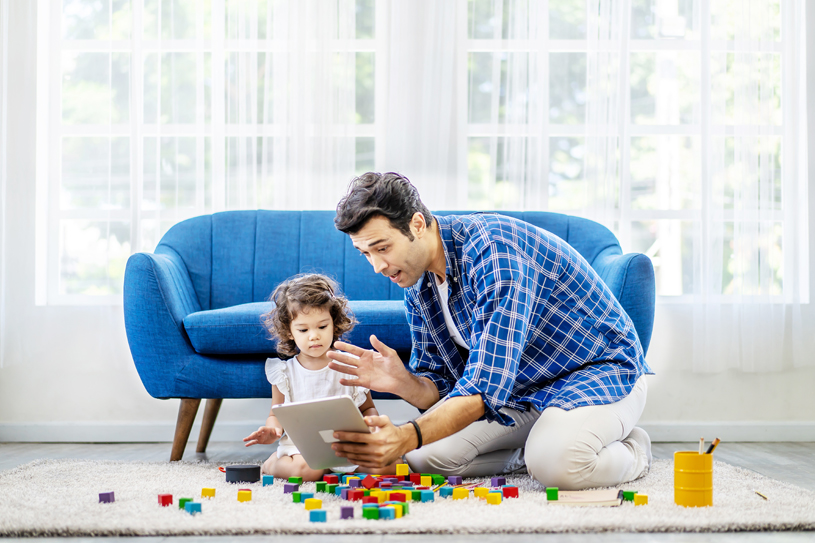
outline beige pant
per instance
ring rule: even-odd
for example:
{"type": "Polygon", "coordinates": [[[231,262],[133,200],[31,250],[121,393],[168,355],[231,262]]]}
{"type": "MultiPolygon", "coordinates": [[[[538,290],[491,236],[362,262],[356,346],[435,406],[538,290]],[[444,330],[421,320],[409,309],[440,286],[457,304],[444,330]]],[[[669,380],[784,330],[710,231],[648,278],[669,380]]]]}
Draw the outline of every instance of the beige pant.
{"type": "Polygon", "coordinates": [[[611,486],[636,479],[647,472],[649,452],[628,436],[642,413],[647,395],[646,378],[640,377],[630,395],[617,402],[605,405],[580,407],[567,411],[552,406],[541,412],[531,410],[524,413],[504,407],[500,411],[515,420],[515,426],[503,426],[496,422],[478,421],[457,433],[407,454],[406,458],[412,470],[417,472],[476,477],[510,473],[526,467],[529,473],[543,485],[575,490],[594,487],[611,486]]]}

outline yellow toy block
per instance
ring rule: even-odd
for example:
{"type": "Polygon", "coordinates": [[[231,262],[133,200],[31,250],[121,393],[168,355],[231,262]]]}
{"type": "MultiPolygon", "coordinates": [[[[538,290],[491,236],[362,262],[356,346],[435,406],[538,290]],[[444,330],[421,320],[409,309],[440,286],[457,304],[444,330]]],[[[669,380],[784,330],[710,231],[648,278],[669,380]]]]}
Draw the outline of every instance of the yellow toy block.
{"type": "Polygon", "coordinates": [[[465,488],[459,488],[453,488],[452,499],[455,500],[464,499],[469,498],[469,490],[465,488]]]}
{"type": "Polygon", "coordinates": [[[240,490],[238,491],[237,500],[240,502],[246,502],[251,501],[252,497],[252,493],[251,490],[240,490]]]}
{"type": "Polygon", "coordinates": [[[397,519],[401,518],[403,514],[402,509],[402,507],[398,507],[394,505],[388,505],[386,506],[382,506],[381,509],[388,508],[392,508],[395,512],[395,518],[397,519]]]}
{"type": "Polygon", "coordinates": [[[305,501],[305,510],[322,509],[322,500],[315,498],[307,498],[305,501]]]}
{"type": "Polygon", "coordinates": [[[493,493],[488,493],[486,497],[486,500],[488,504],[498,504],[502,503],[502,494],[495,492],[493,493]]]}
{"type": "Polygon", "coordinates": [[[397,464],[396,467],[396,475],[399,476],[405,476],[409,475],[410,472],[409,467],[407,464],[397,464]]]}
{"type": "Polygon", "coordinates": [[[378,491],[374,492],[373,489],[369,495],[377,498],[377,502],[380,504],[384,503],[385,501],[389,501],[388,498],[387,493],[382,491],[378,491]]]}
{"type": "Polygon", "coordinates": [[[202,498],[214,498],[215,496],[215,489],[213,488],[202,488],[201,495],[202,498]]]}
{"type": "Polygon", "coordinates": [[[486,487],[476,487],[473,492],[475,497],[479,498],[484,499],[489,495],[490,489],[486,487]]]}
{"type": "Polygon", "coordinates": [[[433,485],[432,477],[428,476],[422,476],[421,479],[421,486],[432,487],[433,485]]]}
{"type": "Polygon", "coordinates": [[[634,505],[636,506],[643,505],[647,505],[648,503],[648,498],[647,494],[639,494],[639,493],[634,495],[634,505]]]}

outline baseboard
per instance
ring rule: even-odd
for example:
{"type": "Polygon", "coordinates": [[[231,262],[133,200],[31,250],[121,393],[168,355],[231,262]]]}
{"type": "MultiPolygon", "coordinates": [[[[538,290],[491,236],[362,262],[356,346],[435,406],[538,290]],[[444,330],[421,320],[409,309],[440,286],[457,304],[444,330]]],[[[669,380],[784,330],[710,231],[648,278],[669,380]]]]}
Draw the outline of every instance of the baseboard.
{"type": "MultiPolygon", "coordinates": [[[[174,423],[102,422],[45,422],[41,423],[0,423],[0,442],[60,442],[103,443],[138,442],[172,442],[175,427],[174,423]]],[[[743,422],[644,422],[640,425],[649,433],[653,442],[695,442],[703,435],[708,441],[717,436],[727,442],[815,442],[815,422],[743,422]]],[[[258,421],[218,421],[213,429],[211,441],[239,441],[258,427],[258,421]]],[[[190,441],[196,442],[200,426],[196,423],[191,432],[190,441]]],[[[405,422],[394,417],[395,423],[405,422]]]]}

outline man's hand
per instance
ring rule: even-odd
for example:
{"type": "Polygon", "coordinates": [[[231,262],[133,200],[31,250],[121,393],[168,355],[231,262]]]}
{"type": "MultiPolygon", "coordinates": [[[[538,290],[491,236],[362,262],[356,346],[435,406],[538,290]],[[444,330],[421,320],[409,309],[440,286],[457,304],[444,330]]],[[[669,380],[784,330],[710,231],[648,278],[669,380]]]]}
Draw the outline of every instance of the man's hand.
{"type": "Polygon", "coordinates": [[[341,379],[340,383],[344,386],[360,386],[373,390],[384,392],[397,393],[406,380],[410,379],[411,375],[406,368],[395,350],[387,346],[372,335],[370,339],[375,351],[364,349],[341,341],[335,342],[334,347],[355,356],[328,350],[328,355],[333,361],[328,364],[330,368],[345,374],[357,376],[357,379],[341,379]]]}
{"type": "Polygon", "coordinates": [[[392,464],[404,454],[417,446],[418,442],[413,427],[396,427],[390,421],[389,416],[368,416],[363,419],[371,429],[371,433],[360,433],[336,431],[333,436],[342,442],[331,444],[337,456],[345,457],[352,463],[371,468],[380,468],[392,464]]]}
{"type": "Polygon", "coordinates": [[[283,429],[274,427],[263,426],[243,439],[246,447],[258,444],[272,444],[280,438],[283,433],[283,429]]]}

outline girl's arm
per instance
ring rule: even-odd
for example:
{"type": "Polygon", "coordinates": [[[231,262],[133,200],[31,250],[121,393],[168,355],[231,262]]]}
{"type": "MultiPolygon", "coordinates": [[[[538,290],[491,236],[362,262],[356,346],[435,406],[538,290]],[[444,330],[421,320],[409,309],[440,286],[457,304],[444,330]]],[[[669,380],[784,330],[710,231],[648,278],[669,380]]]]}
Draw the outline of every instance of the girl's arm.
{"type": "MultiPolygon", "coordinates": [[[[267,418],[265,426],[260,427],[254,432],[243,439],[247,446],[258,444],[271,444],[278,440],[285,431],[271,409],[267,418]]],[[[272,385],[272,406],[284,403],[285,399],[283,394],[281,393],[276,385],[272,385]]]]}
{"type": "Polygon", "coordinates": [[[378,412],[374,404],[370,391],[367,392],[367,397],[364,403],[359,406],[359,408],[363,416],[377,416],[378,412]]]}

